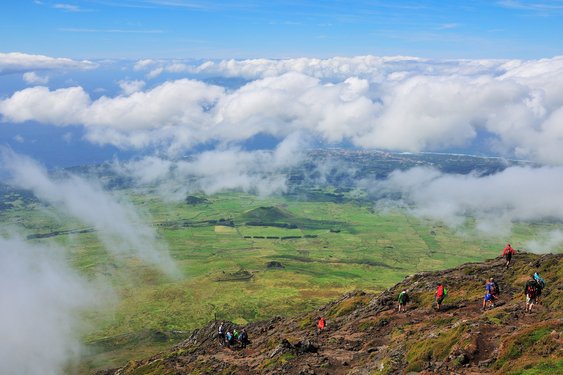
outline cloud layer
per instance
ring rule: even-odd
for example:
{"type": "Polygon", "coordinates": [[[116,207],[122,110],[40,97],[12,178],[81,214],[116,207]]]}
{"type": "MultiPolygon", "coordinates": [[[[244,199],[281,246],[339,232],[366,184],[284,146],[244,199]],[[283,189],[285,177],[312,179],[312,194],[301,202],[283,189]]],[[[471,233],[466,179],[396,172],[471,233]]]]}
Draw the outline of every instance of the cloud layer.
{"type": "Polygon", "coordinates": [[[359,147],[409,151],[436,151],[468,147],[474,142],[481,142],[493,153],[529,159],[548,164],[563,164],[563,134],[560,125],[563,121],[563,57],[530,61],[433,61],[406,57],[384,58],[367,56],[355,58],[223,61],[192,65],[145,60],[135,63],[136,70],[153,69],[202,76],[198,79],[176,79],[142,90],[144,81],[121,81],[123,94],[112,97],[103,96],[95,100],[80,86],[52,90],[39,86],[18,91],[0,102],[0,112],[5,122],[35,121],[60,126],[84,124],[90,142],[136,149],[151,147],[177,155],[194,146],[211,142],[236,143],[260,134],[267,134],[281,139],[300,130],[327,144],[351,143],[359,147]],[[204,77],[211,74],[244,77],[252,81],[236,89],[205,83],[204,77]]]}

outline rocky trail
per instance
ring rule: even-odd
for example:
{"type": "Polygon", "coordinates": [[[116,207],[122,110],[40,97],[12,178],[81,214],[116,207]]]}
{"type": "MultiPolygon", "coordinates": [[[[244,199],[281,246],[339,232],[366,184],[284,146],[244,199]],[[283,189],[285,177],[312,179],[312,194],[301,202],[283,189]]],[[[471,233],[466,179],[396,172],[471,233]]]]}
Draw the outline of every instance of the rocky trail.
{"type": "Polygon", "coordinates": [[[246,326],[252,344],[244,349],[222,347],[216,338],[219,322],[214,322],[193,332],[190,338],[166,352],[142,361],[130,362],[126,367],[100,372],[104,374],[348,374],[458,374],[505,373],[555,374],[563,372],[563,303],[562,298],[563,280],[562,255],[537,255],[520,253],[509,270],[504,268],[502,258],[479,263],[466,264],[449,270],[411,275],[378,296],[355,290],[309,314],[288,318],[277,317],[246,326]],[[524,311],[523,285],[534,271],[540,272],[547,284],[542,296],[542,304],[529,314],[524,311]],[[485,282],[491,276],[495,277],[501,288],[500,300],[494,308],[481,311],[485,282]],[[446,284],[449,293],[439,312],[432,305],[437,282],[446,284]],[[396,298],[402,289],[408,289],[411,301],[406,312],[397,312],[396,298]],[[327,328],[317,336],[315,324],[318,316],[327,318],[327,328]]]}

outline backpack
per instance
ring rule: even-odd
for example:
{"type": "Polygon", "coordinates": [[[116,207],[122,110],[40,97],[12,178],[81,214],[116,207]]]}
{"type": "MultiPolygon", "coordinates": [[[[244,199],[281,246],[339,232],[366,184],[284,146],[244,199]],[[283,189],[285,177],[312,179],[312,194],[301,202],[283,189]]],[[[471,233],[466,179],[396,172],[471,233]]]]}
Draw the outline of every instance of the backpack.
{"type": "Polygon", "coordinates": [[[499,288],[497,283],[493,281],[494,282],[490,283],[489,290],[490,294],[498,294],[499,292],[499,288]]]}
{"type": "Polygon", "coordinates": [[[538,284],[541,290],[542,289],[545,287],[545,281],[540,275],[536,273],[534,276],[534,278],[538,284]]]}
{"type": "Polygon", "coordinates": [[[545,286],[545,282],[543,278],[540,277],[539,276],[537,281],[541,288],[542,290],[545,286]]]}
{"type": "Polygon", "coordinates": [[[532,298],[536,296],[536,285],[532,284],[534,283],[530,283],[527,285],[526,292],[527,296],[530,298],[532,298]]]}
{"type": "Polygon", "coordinates": [[[446,297],[447,295],[447,290],[444,286],[443,291],[443,297],[446,297]]]}

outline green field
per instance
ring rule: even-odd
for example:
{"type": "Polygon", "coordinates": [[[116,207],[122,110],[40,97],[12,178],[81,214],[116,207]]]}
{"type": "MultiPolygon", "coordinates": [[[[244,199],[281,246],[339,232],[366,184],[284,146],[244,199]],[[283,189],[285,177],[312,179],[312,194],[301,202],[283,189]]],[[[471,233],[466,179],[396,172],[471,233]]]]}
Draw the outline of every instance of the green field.
{"type": "MultiPolygon", "coordinates": [[[[86,316],[91,328],[83,340],[92,351],[86,358],[83,371],[120,365],[130,359],[145,357],[182,338],[182,332],[198,327],[215,318],[243,323],[278,315],[293,315],[310,310],[352,289],[380,291],[403,279],[407,275],[421,271],[441,269],[498,256],[506,242],[507,238],[484,238],[473,235],[471,220],[461,232],[456,232],[442,224],[415,218],[402,211],[375,212],[372,205],[349,200],[343,203],[295,201],[281,197],[258,198],[252,195],[232,192],[219,194],[190,202],[168,203],[150,194],[132,194],[128,197],[140,211],[150,214],[161,241],[165,241],[182,274],[179,280],[170,278],[135,259],[118,260],[109,255],[95,233],[45,207],[35,204],[19,204],[0,213],[3,223],[24,228],[31,241],[54,242],[68,249],[68,258],[71,264],[91,279],[104,279],[112,285],[119,297],[114,308],[86,316]],[[281,263],[284,268],[269,268],[267,264],[274,261],[281,263]]],[[[547,229],[558,228],[558,223],[531,224],[515,225],[510,241],[517,247],[547,229]]]]}

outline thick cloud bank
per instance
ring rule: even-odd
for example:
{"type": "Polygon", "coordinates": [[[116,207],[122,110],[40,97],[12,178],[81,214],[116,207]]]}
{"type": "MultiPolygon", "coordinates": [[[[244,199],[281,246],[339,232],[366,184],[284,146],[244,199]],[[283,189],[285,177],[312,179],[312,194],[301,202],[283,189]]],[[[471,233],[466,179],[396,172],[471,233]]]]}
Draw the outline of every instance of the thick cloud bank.
{"type": "Polygon", "coordinates": [[[76,361],[80,354],[79,334],[81,325],[78,319],[79,313],[94,306],[96,294],[91,287],[66,265],[60,249],[45,247],[33,246],[19,239],[0,237],[0,304],[2,311],[0,315],[0,331],[2,335],[0,342],[0,374],[56,375],[66,373],[70,362],[76,361]]]}
{"type": "Polygon", "coordinates": [[[156,233],[152,227],[146,224],[142,217],[136,212],[133,206],[117,199],[96,183],[74,175],[68,175],[62,178],[56,179],[50,176],[45,169],[29,158],[18,155],[6,149],[0,149],[0,160],[4,170],[9,174],[9,184],[19,188],[30,190],[41,200],[50,204],[60,211],[77,219],[86,225],[92,226],[109,251],[118,257],[134,256],[146,262],[157,266],[168,274],[175,274],[176,268],[168,253],[166,245],[157,239],[156,233]]]}
{"type": "MultiPolygon", "coordinates": [[[[416,168],[405,171],[394,171],[388,179],[375,184],[373,189],[375,196],[383,197],[390,196],[399,197],[416,215],[441,221],[452,226],[461,226],[469,216],[475,218],[478,230],[491,235],[504,236],[509,235],[512,224],[519,221],[563,221],[563,198],[560,187],[563,183],[563,167],[510,167],[501,172],[488,176],[444,174],[432,168],[416,168]]],[[[562,233],[552,232],[544,240],[531,242],[527,245],[534,250],[549,250],[546,246],[555,246],[563,241],[562,233]]]]}
{"type": "Polygon", "coordinates": [[[143,81],[123,86],[123,95],[94,99],[80,86],[52,90],[39,86],[21,90],[0,101],[0,113],[4,121],[15,122],[35,121],[61,126],[81,124],[87,128],[87,137],[91,142],[140,149],[150,146],[177,155],[196,145],[210,142],[237,143],[260,134],[267,134],[281,139],[298,131],[306,132],[313,139],[330,144],[349,142],[360,147],[417,152],[469,147],[473,142],[481,142],[491,152],[556,165],[563,163],[563,57],[529,61],[495,61],[487,60],[437,61],[403,57],[383,58],[366,56],[353,58],[225,61],[191,65],[176,63],[166,64],[145,60],[136,63],[136,70],[155,68],[193,77],[168,81],[142,91],[143,81]],[[203,78],[213,74],[244,77],[252,81],[236,89],[205,83],[203,78]]]}

